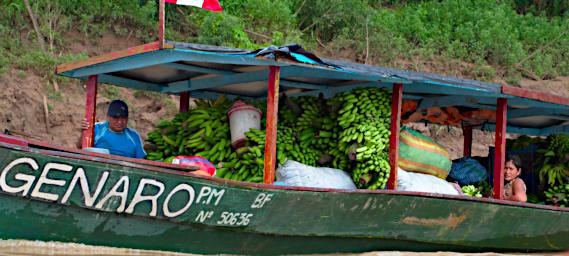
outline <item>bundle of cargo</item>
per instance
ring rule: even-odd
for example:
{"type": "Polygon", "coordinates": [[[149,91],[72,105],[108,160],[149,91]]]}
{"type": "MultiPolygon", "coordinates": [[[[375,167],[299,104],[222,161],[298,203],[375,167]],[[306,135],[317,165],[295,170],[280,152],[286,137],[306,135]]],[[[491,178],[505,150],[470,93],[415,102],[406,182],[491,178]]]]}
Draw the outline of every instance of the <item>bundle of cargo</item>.
{"type": "Polygon", "coordinates": [[[399,154],[399,167],[404,170],[411,172],[415,172],[429,174],[444,179],[448,176],[452,163],[449,157],[448,151],[443,147],[430,138],[424,135],[419,132],[403,126],[400,133],[399,154]]]}
{"type": "MultiPolygon", "coordinates": [[[[303,164],[316,167],[330,167],[350,172],[353,180],[359,188],[377,189],[385,187],[389,175],[388,146],[390,131],[390,101],[391,95],[386,89],[372,88],[361,88],[349,92],[341,93],[328,100],[321,97],[311,97],[285,98],[281,101],[288,106],[280,110],[277,135],[277,160],[281,165],[287,160],[296,161],[303,164]]],[[[246,140],[236,139],[232,144],[229,121],[226,114],[233,103],[223,97],[214,101],[200,100],[196,101],[197,106],[185,113],[180,113],[172,121],[164,121],[157,125],[158,129],[148,134],[149,150],[148,159],[171,162],[174,157],[181,155],[193,155],[205,157],[217,167],[217,177],[243,181],[261,182],[264,160],[265,134],[263,130],[251,129],[244,133],[246,140]]],[[[265,108],[261,103],[258,108],[265,108]]]]}

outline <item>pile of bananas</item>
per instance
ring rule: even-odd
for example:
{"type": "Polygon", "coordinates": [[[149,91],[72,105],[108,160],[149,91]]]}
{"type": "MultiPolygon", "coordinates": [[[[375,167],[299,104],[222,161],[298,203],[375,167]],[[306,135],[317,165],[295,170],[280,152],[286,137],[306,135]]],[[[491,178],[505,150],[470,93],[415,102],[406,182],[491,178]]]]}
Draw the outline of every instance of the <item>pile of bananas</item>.
{"type": "Polygon", "coordinates": [[[237,149],[226,161],[218,163],[216,176],[222,178],[240,181],[257,182],[262,182],[263,180],[264,159],[265,137],[265,132],[255,129],[251,129],[250,131],[245,133],[247,140],[247,144],[243,147],[237,149]]]}
{"type": "Polygon", "coordinates": [[[338,168],[335,163],[339,161],[334,159],[330,151],[337,150],[337,139],[339,128],[336,124],[336,113],[330,110],[329,102],[321,97],[314,97],[305,96],[294,99],[284,98],[286,106],[279,109],[279,121],[277,135],[277,158],[280,164],[287,159],[296,161],[307,165],[316,166],[331,166],[338,168]]]}
{"type": "Polygon", "coordinates": [[[475,197],[482,197],[482,189],[477,187],[473,185],[465,185],[467,186],[462,186],[461,189],[464,194],[467,195],[475,197]]]}
{"type": "Polygon", "coordinates": [[[179,155],[194,155],[204,157],[214,163],[223,161],[235,154],[231,151],[230,130],[226,114],[227,110],[231,103],[222,96],[215,101],[199,100],[196,101],[196,108],[192,109],[187,112],[177,114],[173,120],[169,121],[162,121],[157,125],[157,129],[149,133],[147,140],[148,144],[145,146],[148,152],[147,159],[160,161],[171,162],[172,158],[179,155]]]}
{"type": "Polygon", "coordinates": [[[341,129],[339,135],[338,148],[352,161],[351,165],[352,177],[357,187],[371,189],[380,189],[385,187],[389,174],[390,169],[388,156],[390,129],[390,116],[391,112],[390,103],[391,95],[386,89],[372,88],[360,88],[350,92],[346,92],[336,95],[335,101],[341,103],[341,108],[338,113],[337,122],[341,129]]]}
{"type": "MultiPolygon", "coordinates": [[[[282,164],[288,159],[312,166],[331,167],[352,172],[353,179],[360,188],[376,189],[384,187],[389,175],[388,148],[390,121],[390,93],[382,89],[368,88],[340,94],[329,100],[319,97],[299,97],[291,100],[285,96],[280,109],[277,131],[277,161],[282,164]]],[[[205,157],[217,166],[217,176],[222,178],[241,181],[262,182],[264,165],[265,131],[253,129],[246,133],[247,142],[245,146],[235,150],[231,148],[229,123],[226,114],[231,102],[220,96],[216,101],[196,100],[197,107],[185,113],[178,114],[173,120],[160,122],[155,130],[148,134],[148,159],[171,162],[172,158],[179,155],[195,155],[205,157]]],[[[249,102],[262,110],[266,108],[263,102],[249,102]]],[[[265,118],[261,120],[264,128],[265,118]]]]}
{"type": "Polygon", "coordinates": [[[545,193],[546,198],[547,202],[561,207],[565,207],[569,206],[569,184],[564,184],[566,185],[559,185],[548,189],[545,193]]]}

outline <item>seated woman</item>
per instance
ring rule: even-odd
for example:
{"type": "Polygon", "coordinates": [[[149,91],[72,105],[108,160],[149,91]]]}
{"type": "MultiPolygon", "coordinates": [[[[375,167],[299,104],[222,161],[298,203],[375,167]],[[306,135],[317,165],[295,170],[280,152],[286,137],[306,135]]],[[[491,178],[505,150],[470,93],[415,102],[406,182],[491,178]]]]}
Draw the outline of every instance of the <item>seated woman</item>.
{"type": "Polygon", "coordinates": [[[504,177],[505,181],[504,188],[504,199],[514,201],[525,202],[527,201],[526,188],[524,181],[519,177],[521,173],[521,161],[519,157],[515,156],[507,156],[505,161],[504,172],[504,177]]]}

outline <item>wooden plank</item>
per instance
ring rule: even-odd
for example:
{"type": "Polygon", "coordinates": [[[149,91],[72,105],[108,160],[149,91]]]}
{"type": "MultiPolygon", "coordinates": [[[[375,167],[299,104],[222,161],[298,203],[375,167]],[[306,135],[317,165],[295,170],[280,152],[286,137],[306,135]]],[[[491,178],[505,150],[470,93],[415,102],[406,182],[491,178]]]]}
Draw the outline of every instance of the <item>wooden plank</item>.
{"type": "Polygon", "coordinates": [[[276,66],[270,66],[267,101],[266,133],[266,141],[264,155],[265,153],[264,166],[264,184],[272,184],[274,180],[275,176],[276,151],[278,108],[279,89],[280,71],[280,67],[276,66]]]}
{"type": "Polygon", "coordinates": [[[551,134],[558,134],[560,133],[569,135],[569,125],[565,124],[560,125],[552,126],[541,129],[540,135],[543,136],[547,136],[551,134]]]}
{"type": "Polygon", "coordinates": [[[503,199],[504,177],[504,165],[506,146],[506,136],[507,114],[507,99],[503,98],[499,98],[497,101],[496,127],[494,160],[493,181],[493,197],[497,199],[503,199]]]}
{"type": "Polygon", "coordinates": [[[471,152],[473,135],[473,131],[472,126],[468,125],[463,125],[462,129],[463,133],[463,156],[471,156],[471,152]]]}
{"type": "Polygon", "coordinates": [[[101,83],[111,84],[119,86],[126,87],[133,89],[149,91],[160,92],[163,86],[157,84],[144,82],[132,79],[125,78],[111,75],[104,74],[100,74],[98,77],[98,82],[101,83]]]}
{"type": "Polygon", "coordinates": [[[452,96],[426,97],[422,100],[417,108],[417,111],[427,109],[433,107],[461,106],[465,106],[486,109],[493,109],[496,107],[481,104],[495,104],[495,96],[479,97],[454,95],[452,96]]]}
{"type": "Polygon", "coordinates": [[[325,90],[329,88],[329,86],[321,84],[315,84],[299,82],[282,80],[280,83],[281,86],[291,88],[311,89],[320,90],[325,90]]]}
{"type": "Polygon", "coordinates": [[[551,94],[550,93],[540,92],[528,89],[516,87],[508,86],[502,86],[502,93],[514,96],[526,98],[540,101],[544,102],[548,102],[562,105],[569,106],[569,98],[551,94]]]}
{"type": "Polygon", "coordinates": [[[165,4],[164,0],[159,0],[159,23],[158,34],[159,38],[158,39],[159,49],[164,49],[165,39],[165,4]]]}
{"type": "Polygon", "coordinates": [[[374,81],[380,81],[383,79],[395,79],[396,82],[403,83],[407,81],[403,79],[391,78],[384,77],[380,75],[355,73],[345,70],[334,69],[326,68],[322,68],[315,66],[307,66],[295,65],[283,68],[281,76],[283,77],[302,77],[317,78],[332,79],[345,80],[349,81],[351,80],[374,81]]]}
{"type": "Polygon", "coordinates": [[[163,66],[179,70],[208,74],[228,75],[237,73],[239,72],[228,70],[216,69],[214,68],[202,67],[194,65],[187,64],[173,63],[168,63],[161,65],[163,66]]]}
{"type": "Polygon", "coordinates": [[[89,124],[89,128],[87,130],[83,130],[82,137],[82,147],[84,148],[88,147],[92,147],[94,142],[94,128],[96,112],[97,85],[97,77],[98,76],[94,75],[89,77],[86,86],[87,88],[86,95],[85,118],[89,124]]]}
{"type": "Polygon", "coordinates": [[[397,187],[397,180],[398,158],[398,154],[400,131],[401,112],[403,89],[403,84],[394,84],[392,92],[391,119],[391,129],[389,155],[390,171],[390,175],[387,184],[388,189],[395,190],[397,187]]]}
{"type": "Polygon", "coordinates": [[[180,113],[187,112],[189,111],[190,97],[190,93],[188,92],[181,92],[180,95],[179,102],[180,100],[179,107],[179,111],[180,113]]]}
{"type": "Polygon", "coordinates": [[[166,87],[162,89],[162,92],[169,93],[177,93],[185,91],[194,91],[196,90],[213,88],[233,84],[247,83],[251,82],[264,81],[269,74],[268,70],[261,70],[257,71],[247,72],[228,75],[219,76],[210,78],[206,78],[193,80],[188,80],[171,83],[166,87]]]}
{"type": "MultiPolygon", "coordinates": [[[[141,167],[155,171],[160,171],[171,172],[170,170],[182,171],[186,172],[198,170],[199,166],[180,165],[162,162],[136,158],[123,157],[123,156],[107,154],[93,152],[77,149],[54,145],[44,141],[36,140],[27,140],[26,142],[29,147],[44,149],[51,152],[48,154],[52,154],[69,157],[76,159],[83,159],[106,163],[117,164],[130,167],[141,167]],[[164,168],[171,169],[166,171],[164,168]]],[[[178,173],[183,175],[186,173],[178,173]]]]}
{"type": "MultiPolygon", "coordinates": [[[[508,125],[506,128],[506,132],[509,133],[520,134],[536,136],[541,136],[542,134],[542,129],[536,128],[527,128],[519,127],[508,125]]],[[[482,124],[484,125],[480,126],[480,130],[487,131],[496,131],[496,125],[494,124],[482,124]]]]}
{"type": "Polygon", "coordinates": [[[526,117],[543,116],[558,118],[560,120],[569,120],[569,110],[557,109],[535,108],[530,108],[528,109],[524,108],[522,109],[515,109],[508,111],[508,119],[522,118],[526,117]]]}
{"type": "Polygon", "coordinates": [[[28,146],[28,144],[26,140],[21,138],[16,137],[0,133],[0,142],[19,146],[28,146]]]}
{"type": "Polygon", "coordinates": [[[191,92],[191,97],[193,98],[206,99],[214,100],[218,98],[223,95],[224,96],[228,99],[231,100],[243,99],[246,100],[255,100],[258,98],[251,97],[232,94],[218,92],[206,91],[198,90],[200,91],[195,91],[191,92]]]}
{"type": "MultiPolygon", "coordinates": [[[[78,69],[84,67],[89,66],[122,58],[142,53],[154,51],[159,50],[159,42],[154,42],[146,44],[129,48],[125,50],[114,52],[107,54],[90,58],[85,60],[69,63],[61,64],[56,67],[56,73],[59,74],[72,70],[78,69]]],[[[170,48],[173,46],[165,45],[166,48],[170,48]]]]}

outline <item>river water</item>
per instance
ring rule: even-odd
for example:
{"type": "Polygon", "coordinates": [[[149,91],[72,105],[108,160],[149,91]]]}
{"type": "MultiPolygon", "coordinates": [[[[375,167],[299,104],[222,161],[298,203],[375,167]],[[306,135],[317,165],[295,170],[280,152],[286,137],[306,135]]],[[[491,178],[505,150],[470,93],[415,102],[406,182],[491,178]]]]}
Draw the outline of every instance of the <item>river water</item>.
{"type": "MultiPolygon", "coordinates": [[[[197,256],[197,254],[188,254],[168,252],[144,250],[116,248],[100,246],[93,246],[71,243],[49,242],[18,240],[0,240],[0,255],[11,255],[48,256],[54,255],[61,256],[81,255],[92,256],[112,255],[123,256],[178,256],[197,256]]],[[[388,252],[372,252],[353,254],[335,254],[317,255],[320,256],[464,256],[469,255],[473,256],[516,255],[527,255],[525,254],[509,254],[487,253],[466,253],[444,252],[434,252],[424,253],[410,252],[390,251],[388,252]]],[[[531,254],[534,255],[547,255],[545,254],[531,254]]],[[[556,254],[559,255],[569,255],[569,254],[556,254]]]]}

